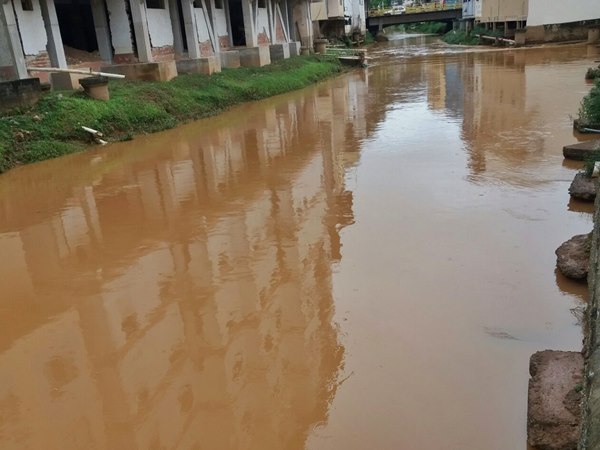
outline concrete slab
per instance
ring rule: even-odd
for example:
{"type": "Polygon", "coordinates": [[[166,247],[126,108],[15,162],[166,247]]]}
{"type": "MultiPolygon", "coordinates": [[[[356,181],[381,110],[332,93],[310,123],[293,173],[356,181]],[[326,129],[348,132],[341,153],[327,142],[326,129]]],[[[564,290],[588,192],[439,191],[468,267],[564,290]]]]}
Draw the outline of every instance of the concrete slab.
{"type": "Polygon", "coordinates": [[[568,159],[582,161],[592,154],[596,152],[600,152],[600,139],[590,140],[591,141],[582,142],[577,144],[567,145],[563,147],[563,156],[568,159]]]}
{"type": "Polygon", "coordinates": [[[49,77],[50,83],[53,90],[78,90],[80,87],[79,81],[90,75],[67,73],[51,73],[49,77]]]}
{"type": "Polygon", "coordinates": [[[259,46],[255,47],[251,47],[242,49],[239,50],[240,56],[240,60],[241,66],[246,67],[261,67],[267,65],[271,63],[270,54],[270,50],[269,46],[259,46]]]}
{"type": "Polygon", "coordinates": [[[101,71],[111,73],[123,74],[129,80],[154,81],[168,81],[176,77],[178,73],[177,71],[176,62],[173,60],[171,61],[144,63],[127,64],[107,66],[102,68],[101,71]]]}
{"type": "Polygon", "coordinates": [[[270,57],[271,61],[277,61],[290,58],[290,47],[288,43],[284,43],[282,44],[273,44],[269,46],[270,50],[270,57]]]}
{"type": "Polygon", "coordinates": [[[529,381],[527,429],[529,445],[539,450],[576,450],[581,427],[581,406],[584,361],[582,353],[546,350],[534,354],[530,359],[530,371],[531,377],[529,381]]]}
{"type": "Polygon", "coordinates": [[[29,78],[25,79],[1,82],[0,83],[0,111],[7,111],[14,108],[23,107],[28,107],[34,105],[39,99],[42,92],[39,78],[29,78]]]}
{"type": "Polygon", "coordinates": [[[238,50],[229,50],[227,51],[222,51],[219,53],[220,57],[221,67],[228,68],[239,68],[241,64],[240,63],[240,54],[238,50]]]}
{"type": "Polygon", "coordinates": [[[192,73],[209,75],[221,71],[221,63],[220,58],[213,56],[203,57],[196,59],[189,59],[179,60],[176,62],[177,72],[180,74],[188,74],[192,73]]]}
{"type": "Polygon", "coordinates": [[[296,56],[300,55],[301,43],[296,41],[289,43],[290,52],[290,56],[296,56]]]}

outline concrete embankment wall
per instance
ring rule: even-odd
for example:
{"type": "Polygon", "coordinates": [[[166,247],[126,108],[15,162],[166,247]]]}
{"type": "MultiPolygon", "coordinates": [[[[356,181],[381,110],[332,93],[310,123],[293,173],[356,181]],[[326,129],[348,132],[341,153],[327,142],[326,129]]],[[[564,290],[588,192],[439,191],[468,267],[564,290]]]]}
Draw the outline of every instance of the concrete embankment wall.
{"type": "Polygon", "coordinates": [[[570,41],[587,40],[588,36],[588,27],[586,23],[582,22],[578,22],[574,23],[567,23],[548,25],[531,26],[528,24],[526,28],[526,39],[527,43],[536,43],[555,42],[570,41]]]}
{"type": "Polygon", "coordinates": [[[600,196],[596,196],[594,224],[588,281],[590,288],[590,302],[587,309],[587,326],[584,347],[584,353],[586,357],[585,376],[585,390],[583,410],[584,414],[582,431],[579,450],[600,450],[600,318],[598,313],[600,304],[600,196]]]}

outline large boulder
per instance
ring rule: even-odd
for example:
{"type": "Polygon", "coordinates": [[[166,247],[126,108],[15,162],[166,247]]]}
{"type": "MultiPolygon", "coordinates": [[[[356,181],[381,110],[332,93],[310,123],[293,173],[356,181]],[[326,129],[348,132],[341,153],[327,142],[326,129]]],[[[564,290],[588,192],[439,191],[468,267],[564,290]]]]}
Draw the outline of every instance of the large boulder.
{"type": "Polygon", "coordinates": [[[581,409],[583,374],[584,361],[581,353],[546,350],[533,354],[530,359],[530,374],[528,398],[527,431],[528,443],[537,450],[576,450],[581,428],[581,409]]]}
{"type": "Polygon", "coordinates": [[[594,178],[588,177],[585,173],[581,172],[576,174],[569,188],[569,193],[572,197],[583,200],[590,201],[594,200],[596,196],[596,184],[594,178]]]}
{"type": "Polygon", "coordinates": [[[577,279],[586,279],[589,268],[590,246],[590,235],[585,234],[583,235],[576,235],[561,245],[556,251],[557,261],[557,265],[562,274],[568,278],[577,279]]]}
{"type": "Polygon", "coordinates": [[[385,42],[389,41],[389,37],[382,32],[378,32],[375,36],[375,40],[378,42],[385,42]]]}

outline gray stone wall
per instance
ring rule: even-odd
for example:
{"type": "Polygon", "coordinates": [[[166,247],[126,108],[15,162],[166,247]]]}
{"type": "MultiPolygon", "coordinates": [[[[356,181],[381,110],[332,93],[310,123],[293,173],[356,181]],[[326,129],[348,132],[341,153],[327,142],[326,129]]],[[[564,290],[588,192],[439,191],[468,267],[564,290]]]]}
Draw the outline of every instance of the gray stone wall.
{"type": "Polygon", "coordinates": [[[598,313],[600,300],[600,196],[597,196],[595,201],[594,224],[588,281],[590,292],[590,302],[587,309],[587,327],[585,331],[584,354],[586,356],[584,397],[583,414],[583,426],[579,448],[581,450],[600,450],[600,319],[598,313]]]}

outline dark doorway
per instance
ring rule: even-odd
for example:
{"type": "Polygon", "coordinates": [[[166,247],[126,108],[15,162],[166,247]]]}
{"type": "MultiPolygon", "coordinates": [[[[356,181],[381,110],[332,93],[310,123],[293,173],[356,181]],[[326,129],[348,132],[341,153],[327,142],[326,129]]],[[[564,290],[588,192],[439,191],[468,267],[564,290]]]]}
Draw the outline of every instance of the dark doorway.
{"type": "Polygon", "coordinates": [[[242,5],[241,2],[243,0],[229,0],[230,17],[231,21],[231,26],[232,38],[233,46],[246,46],[245,32],[244,25],[242,5]]]}
{"type": "Polygon", "coordinates": [[[55,5],[63,44],[68,47],[89,52],[93,52],[98,50],[98,45],[96,37],[91,5],[89,0],[55,0],[55,5]]]}

